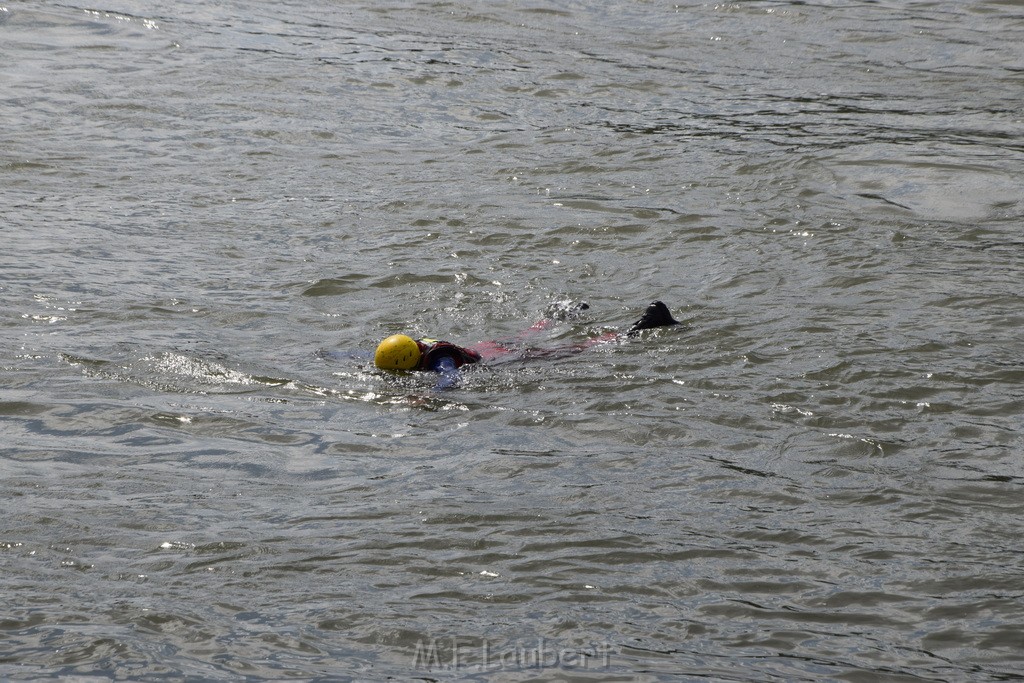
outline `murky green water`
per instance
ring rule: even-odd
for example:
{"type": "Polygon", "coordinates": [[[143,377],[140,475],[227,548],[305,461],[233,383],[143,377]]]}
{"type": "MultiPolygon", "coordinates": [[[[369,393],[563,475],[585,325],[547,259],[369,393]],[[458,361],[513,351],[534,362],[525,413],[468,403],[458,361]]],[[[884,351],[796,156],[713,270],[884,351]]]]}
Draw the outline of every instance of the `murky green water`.
{"type": "Polygon", "coordinates": [[[5,342],[0,349],[0,676],[8,678],[663,681],[674,680],[1007,680],[1024,668],[1021,428],[1024,399],[1022,352],[1024,5],[1020,2],[459,3],[119,2],[99,7],[21,0],[0,9],[0,318],[5,342]],[[589,301],[588,316],[559,323],[537,341],[548,346],[577,341],[632,322],[651,299],[664,299],[685,324],[567,358],[475,368],[457,391],[434,393],[429,376],[387,377],[359,354],[396,330],[468,342],[516,334],[561,299],[589,301]]]}

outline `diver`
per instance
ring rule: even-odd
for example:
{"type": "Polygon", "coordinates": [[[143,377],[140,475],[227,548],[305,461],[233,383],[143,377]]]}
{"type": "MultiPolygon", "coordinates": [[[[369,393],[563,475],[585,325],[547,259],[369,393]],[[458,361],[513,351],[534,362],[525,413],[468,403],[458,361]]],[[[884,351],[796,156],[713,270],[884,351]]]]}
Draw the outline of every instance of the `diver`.
{"type": "MultiPolygon", "coordinates": [[[[487,341],[468,347],[461,347],[451,342],[426,338],[416,339],[404,334],[395,334],[381,341],[376,350],[374,359],[375,367],[386,370],[415,371],[433,371],[441,376],[435,389],[445,389],[457,386],[460,382],[459,368],[468,365],[514,355],[524,358],[553,358],[578,353],[598,344],[609,342],[624,337],[635,337],[643,330],[680,324],[672,316],[667,306],[662,301],[653,301],[639,319],[623,333],[609,332],[580,343],[548,349],[519,349],[515,343],[529,333],[544,330],[553,323],[553,317],[544,318],[511,342],[487,341]]],[[[585,303],[579,303],[568,310],[562,309],[561,314],[575,314],[590,307],[585,303]]]]}

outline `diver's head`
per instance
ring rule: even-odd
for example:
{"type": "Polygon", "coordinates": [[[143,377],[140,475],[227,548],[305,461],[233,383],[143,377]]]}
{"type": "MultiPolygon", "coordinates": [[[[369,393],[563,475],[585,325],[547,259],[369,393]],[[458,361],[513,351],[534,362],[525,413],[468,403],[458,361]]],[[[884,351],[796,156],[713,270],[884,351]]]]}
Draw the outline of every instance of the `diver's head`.
{"type": "Polygon", "coordinates": [[[415,340],[405,334],[397,334],[384,339],[377,347],[374,360],[376,366],[381,369],[392,370],[411,370],[417,367],[421,358],[419,346],[415,340]]]}

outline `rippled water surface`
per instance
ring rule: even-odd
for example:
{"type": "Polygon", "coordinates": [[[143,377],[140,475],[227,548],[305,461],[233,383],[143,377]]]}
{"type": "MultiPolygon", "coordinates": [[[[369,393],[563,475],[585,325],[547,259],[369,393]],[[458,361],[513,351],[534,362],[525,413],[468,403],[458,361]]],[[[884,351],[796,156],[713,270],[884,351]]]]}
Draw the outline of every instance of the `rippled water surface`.
{"type": "Polygon", "coordinates": [[[1024,555],[1021,550],[1024,279],[1024,2],[581,2],[129,2],[94,4],[10,0],[0,8],[0,436],[0,677],[11,678],[654,681],[697,680],[996,681],[1024,672],[1024,555]],[[565,357],[478,366],[455,391],[434,392],[432,377],[376,372],[366,353],[397,330],[467,342],[516,335],[561,300],[590,302],[585,317],[560,321],[534,340],[542,348],[580,341],[630,323],[657,297],[685,324],[565,357]]]}

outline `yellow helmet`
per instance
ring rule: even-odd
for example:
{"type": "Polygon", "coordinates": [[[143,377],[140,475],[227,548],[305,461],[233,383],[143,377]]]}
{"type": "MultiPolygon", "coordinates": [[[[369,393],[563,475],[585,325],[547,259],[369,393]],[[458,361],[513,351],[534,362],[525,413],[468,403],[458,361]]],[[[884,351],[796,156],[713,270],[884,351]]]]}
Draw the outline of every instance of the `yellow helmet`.
{"type": "Polygon", "coordinates": [[[375,365],[379,368],[389,370],[412,370],[420,363],[421,354],[418,343],[409,336],[402,334],[396,334],[385,339],[378,345],[375,355],[375,365]]]}

